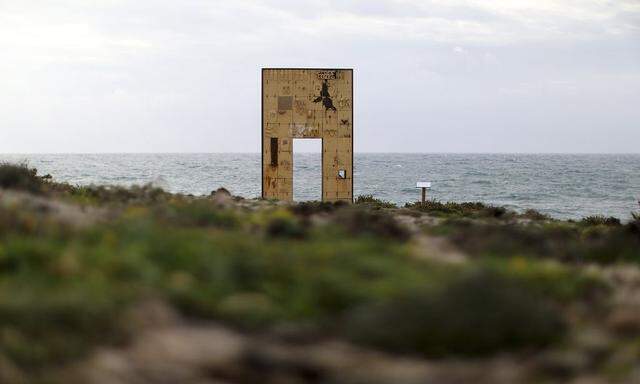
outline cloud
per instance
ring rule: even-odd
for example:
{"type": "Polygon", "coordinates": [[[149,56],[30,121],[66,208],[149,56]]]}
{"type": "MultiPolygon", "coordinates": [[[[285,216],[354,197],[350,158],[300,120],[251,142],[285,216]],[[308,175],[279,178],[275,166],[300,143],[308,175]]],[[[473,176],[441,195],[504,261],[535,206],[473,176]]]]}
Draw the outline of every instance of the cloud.
{"type": "Polygon", "coordinates": [[[24,152],[37,151],[257,151],[259,147],[259,68],[269,66],[335,66],[356,68],[357,115],[362,133],[355,145],[359,151],[536,151],[632,151],[639,134],[635,123],[640,117],[633,102],[640,97],[640,3],[634,0],[522,0],[514,1],[448,0],[309,0],[216,1],[200,0],[95,0],[60,0],[45,2],[30,0],[0,0],[0,151],[24,152]],[[621,138],[609,147],[606,138],[589,145],[570,140],[576,128],[566,123],[571,119],[595,140],[611,129],[621,138]],[[557,143],[536,144],[536,134],[552,127],[559,133],[557,143]],[[481,141],[453,139],[482,136],[481,131],[493,139],[481,141]]]}

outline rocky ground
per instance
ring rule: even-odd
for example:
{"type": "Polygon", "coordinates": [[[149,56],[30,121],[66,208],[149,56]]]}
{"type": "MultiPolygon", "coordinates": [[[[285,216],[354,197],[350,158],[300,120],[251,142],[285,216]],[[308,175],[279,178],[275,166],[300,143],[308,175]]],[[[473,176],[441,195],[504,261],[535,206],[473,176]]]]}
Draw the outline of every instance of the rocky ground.
{"type": "Polygon", "coordinates": [[[0,165],[0,383],[17,383],[509,383],[636,383],[640,381],[640,224],[637,216],[626,224],[614,218],[590,217],[576,222],[555,220],[533,211],[518,213],[478,203],[438,203],[400,207],[365,195],[351,205],[316,203],[293,204],[235,197],[223,189],[201,197],[170,194],[153,187],[77,187],[54,182],[23,166],[0,165]]]}

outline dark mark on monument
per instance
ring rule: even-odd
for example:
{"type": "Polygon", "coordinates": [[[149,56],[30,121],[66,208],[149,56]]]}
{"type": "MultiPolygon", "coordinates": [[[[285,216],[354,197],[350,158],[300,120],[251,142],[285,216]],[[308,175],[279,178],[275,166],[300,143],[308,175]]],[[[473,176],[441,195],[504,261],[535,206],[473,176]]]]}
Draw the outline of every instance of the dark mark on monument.
{"type": "Polygon", "coordinates": [[[328,89],[329,88],[328,81],[329,80],[325,79],[322,85],[322,89],[320,93],[320,96],[313,100],[314,104],[315,103],[322,101],[323,104],[325,108],[325,110],[330,110],[336,111],[336,108],[334,107],[332,99],[328,89]]]}

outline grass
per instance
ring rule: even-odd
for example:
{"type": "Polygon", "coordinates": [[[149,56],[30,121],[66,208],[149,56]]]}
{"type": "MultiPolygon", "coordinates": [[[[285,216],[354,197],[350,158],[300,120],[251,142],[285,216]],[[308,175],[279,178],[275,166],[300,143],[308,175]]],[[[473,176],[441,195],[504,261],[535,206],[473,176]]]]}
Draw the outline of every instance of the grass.
{"type": "Polygon", "coordinates": [[[421,202],[407,203],[404,207],[409,209],[427,213],[440,217],[461,217],[484,218],[503,218],[507,216],[512,216],[514,212],[511,212],[502,207],[495,207],[479,202],[465,202],[461,203],[451,202],[440,202],[436,200],[427,200],[423,205],[421,202]]]}
{"type": "Polygon", "coordinates": [[[608,264],[619,262],[640,262],[640,237],[634,235],[632,222],[627,226],[615,225],[596,225],[556,221],[546,222],[538,222],[522,225],[512,225],[496,222],[472,223],[463,219],[451,219],[437,226],[427,230],[433,233],[445,235],[466,252],[477,257],[488,256],[508,257],[519,255],[536,258],[552,259],[574,263],[592,262],[608,264]]]}
{"type": "MultiPolygon", "coordinates": [[[[168,201],[162,204],[134,205],[124,210],[117,220],[80,230],[61,227],[46,221],[34,226],[22,225],[33,220],[28,213],[13,217],[17,225],[3,227],[0,233],[0,328],[0,351],[21,368],[38,370],[84,356],[94,345],[126,342],[137,330],[129,328],[122,318],[127,309],[152,296],[168,301],[187,317],[218,320],[243,329],[265,330],[279,323],[302,322],[328,334],[351,336],[353,327],[361,329],[363,333],[353,333],[353,341],[391,350],[399,349],[423,354],[488,353],[531,345],[544,345],[560,337],[562,328],[547,330],[548,324],[541,324],[541,334],[512,336],[513,322],[524,317],[529,319],[550,318],[553,324],[562,315],[546,313],[550,301],[572,277],[545,280],[545,290],[529,289],[535,303],[513,309],[512,303],[522,298],[492,297],[501,290],[513,291],[510,284],[482,293],[481,301],[494,300],[497,312],[519,311],[512,316],[487,325],[485,335],[476,339],[450,337],[433,341],[420,335],[422,325],[429,325],[430,331],[454,336],[459,328],[487,321],[478,307],[465,312],[466,303],[476,300],[477,291],[458,289],[460,273],[467,274],[467,267],[449,267],[414,259],[405,245],[407,238],[382,212],[345,207],[339,209],[334,220],[323,226],[305,226],[302,215],[285,210],[246,212],[218,208],[206,199],[168,201]],[[384,306],[413,297],[425,305],[441,305],[444,316],[451,316],[460,309],[468,322],[456,325],[409,313],[403,323],[408,332],[417,331],[416,336],[389,346],[357,323],[363,318],[355,309],[370,308],[372,321],[378,318],[377,307],[393,312],[394,308],[384,306]],[[354,318],[342,327],[340,318],[354,318]],[[486,339],[498,340],[489,345],[486,339]],[[444,304],[453,299],[458,303],[444,304]]],[[[525,292],[530,276],[514,275],[513,284],[525,292]]],[[[511,271],[496,269],[491,276],[508,276],[511,271]]],[[[582,293],[575,291],[569,299],[578,299],[582,293]]]]}
{"type": "Polygon", "coordinates": [[[314,232],[303,242],[295,236],[274,236],[271,222],[266,224],[248,243],[246,231],[231,228],[227,219],[201,220],[202,201],[194,207],[170,207],[174,221],[159,220],[156,208],[137,208],[129,211],[119,221],[78,232],[61,232],[51,226],[38,230],[38,242],[34,241],[32,232],[20,230],[19,225],[3,231],[0,240],[0,324],[7,332],[0,339],[0,350],[21,367],[32,369],[81,357],[93,344],[120,342],[132,332],[117,320],[126,308],[150,295],[165,298],[188,316],[224,320],[241,327],[264,327],[279,321],[298,321],[313,322],[320,326],[352,306],[393,295],[409,287],[425,283],[432,273],[426,265],[411,262],[403,248],[396,243],[364,235],[353,237],[346,232],[314,232]]]}
{"type": "Polygon", "coordinates": [[[355,204],[364,205],[371,207],[380,208],[397,208],[397,205],[391,202],[375,198],[374,196],[369,194],[369,195],[358,195],[354,201],[355,204]]]}
{"type": "MultiPolygon", "coordinates": [[[[319,233],[304,241],[266,237],[247,242],[244,233],[195,228],[183,229],[159,226],[142,216],[76,235],[68,242],[54,236],[37,244],[15,235],[3,240],[3,293],[0,297],[0,312],[4,328],[10,330],[8,338],[0,339],[1,349],[21,367],[32,369],[82,356],[93,344],[121,342],[134,332],[117,320],[127,308],[150,294],[166,298],[186,316],[225,321],[237,327],[263,329],[279,322],[301,322],[344,335],[366,345],[431,355],[450,354],[484,354],[498,351],[545,345],[561,337],[560,315],[542,295],[528,297],[525,283],[529,278],[514,278],[513,282],[502,282],[497,271],[475,283],[481,286],[497,281],[489,290],[467,289],[458,276],[461,271],[412,260],[401,245],[369,237],[338,236],[319,233]],[[397,313],[405,336],[399,337],[391,329],[384,334],[396,340],[391,346],[366,330],[383,329],[376,319],[386,319],[384,313],[397,313]],[[382,312],[361,312],[343,328],[333,329],[343,315],[351,318],[354,308],[376,308],[382,301],[382,312]],[[359,324],[363,317],[371,317],[372,323],[359,324]],[[462,318],[457,322],[440,321],[444,318],[462,318]],[[431,334],[445,335],[433,340],[431,334]],[[492,318],[494,312],[505,316],[492,318]],[[404,311],[412,307],[418,312],[404,311]],[[424,312],[436,314],[424,317],[424,312]]],[[[567,284],[562,280],[548,280],[546,285],[567,284]]]]}
{"type": "Polygon", "coordinates": [[[356,341],[399,352],[418,353],[432,357],[455,356],[478,356],[506,350],[541,348],[560,339],[564,332],[565,325],[558,311],[540,296],[532,293],[518,282],[497,274],[477,271],[471,274],[463,274],[448,284],[432,291],[426,290],[406,294],[383,303],[378,303],[361,309],[350,317],[347,336],[356,341]]]}
{"type": "Polygon", "coordinates": [[[76,202],[90,204],[117,204],[154,203],[166,201],[173,198],[171,194],[151,185],[125,187],[119,186],[69,186],[68,190],[64,191],[63,197],[66,195],[76,202]]]}
{"type": "Polygon", "coordinates": [[[444,218],[462,218],[485,219],[498,219],[502,220],[515,219],[525,219],[533,221],[549,221],[554,220],[549,216],[533,209],[528,209],[521,213],[509,210],[503,207],[499,207],[479,202],[442,202],[435,200],[428,200],[423,204],[420,202],[409,203],[405,204],[405,208],[415,211],[426,213],[432,216],[444,218]]]}
{"type": "Polygon", "coordinates": [[[581,273],[574,265],[587,261],[602,263],[637,261],[640,244],[639,217],[627,225],[617,225],[604,218],[576,223],[554,220],[534,211],[521,214],[479,203],[441,203],[436,201],[394,209],[387,203],[369,196],[359,197],[354,205],[313,202],[282,206],[259,200],[255,209],[216,204],[212,199],[173,195],[152,187],[75,187],[40,178],[25,166],[3,168],[8,187],[29,191],[83,206],[90,203],[108,212],[101,220],[89,226],[73,226],[56,217],[55,213],[34,207],[0,206],[0,355],[26,372],[38,372],[83,358],[96,346],[128,343],[140,330],[126,320],[127,312],[145,300],[156,299],[168,303],[187,319],[221,321],[242,331],[267,332],[283,324],[300,323],[325,336],[341,338],[383,350],[431,357],[478,356],[534,350],[562,343],[569,326],[565,308],[580,303],[595,309],[608,288],[596,277],[581,273]],[[396,211],[439,216],[445,218],[424,230],[444,236],[472,258],[459,266],[416,257],[412,234],[395,219],[396,211]]]}

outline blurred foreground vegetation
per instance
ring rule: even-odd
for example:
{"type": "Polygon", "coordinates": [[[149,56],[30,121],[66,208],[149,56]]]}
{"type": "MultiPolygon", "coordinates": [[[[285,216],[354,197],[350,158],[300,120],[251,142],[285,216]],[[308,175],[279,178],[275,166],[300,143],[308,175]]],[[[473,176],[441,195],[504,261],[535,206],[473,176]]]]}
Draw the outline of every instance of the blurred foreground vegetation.
{"type": "Polygon", "coordinates": [[[568,344],[575,329],[601,324],[610,310],[613,285],[589,266],[640,262],[640,216],[626,223],[596,216],[578,222],[558,221],[533,211],[518,213],[480,203],[440,203],[434,201],[400,208],[370,196],[359,197],[353,205],[313,202],[289,205],[274,202],[236,198],[221,190],[209,196],[197,197],[171,194],[153,187],[78,187],[54,182],[23,165],[0,164],[0,285],[0,360],[36,378],[48,370],[85,358],[95,346],[127,346],[144,328],[129,315],[138,304],[151,300],[165,301],[189,321],[216,321],[245,333],[276,334],[286,328],[303,337],[336,338],[378,350],[428,358],[483,357],[503,353],[528,354],[568,344]],[[458,262],[448,262],[446,249],[424,245],[435,239],[444,239],[466,258],[458,262]]]}

